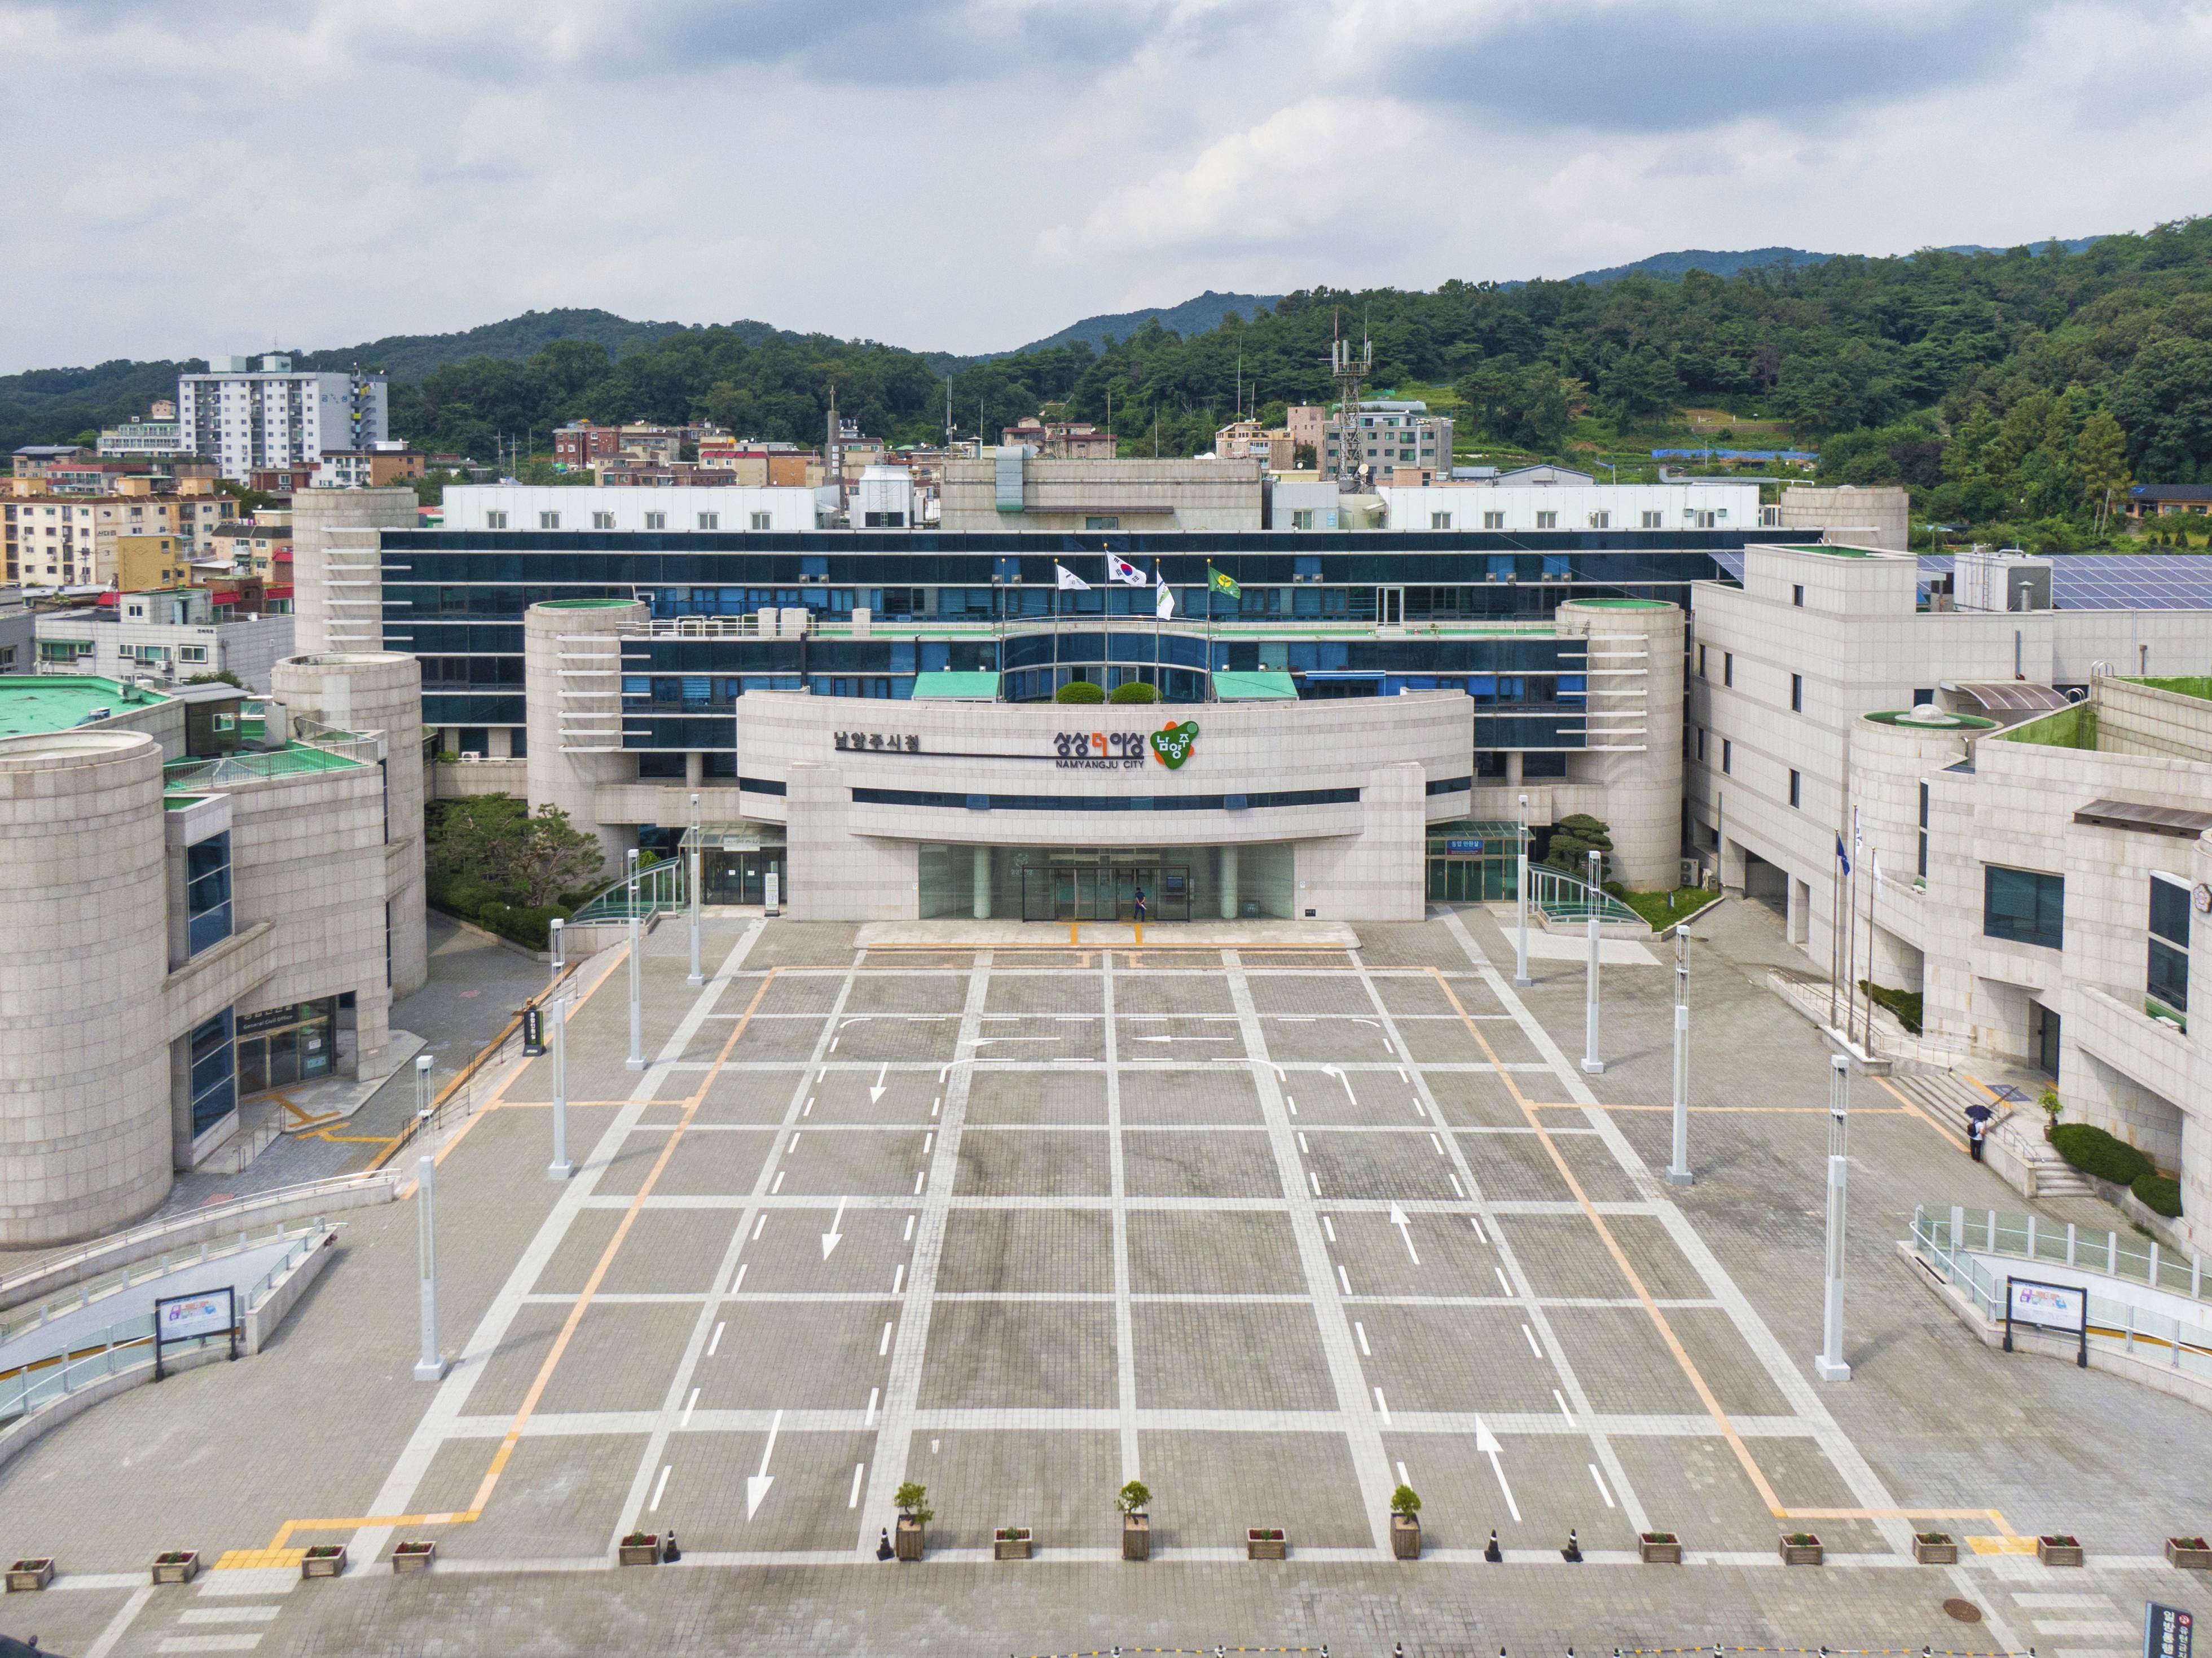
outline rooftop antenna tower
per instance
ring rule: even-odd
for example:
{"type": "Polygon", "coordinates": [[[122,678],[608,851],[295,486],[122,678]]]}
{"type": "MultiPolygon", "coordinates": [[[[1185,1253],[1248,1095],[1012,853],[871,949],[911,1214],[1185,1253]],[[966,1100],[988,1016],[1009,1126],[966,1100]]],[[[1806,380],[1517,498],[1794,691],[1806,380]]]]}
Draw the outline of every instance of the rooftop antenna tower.
{"type": "Polygon", "coordinates": [[[1363,383],[1372,372],[1372,341],[1364,337],[1358,349],[1340,333],[1340,309],[1334,314],[1330,370],[1339,394],[1339,446],[1337,480],[1340,491],[1351,491],[1357,488],[1358,467],[1355,441],[1355,414],[1363,383]]]}

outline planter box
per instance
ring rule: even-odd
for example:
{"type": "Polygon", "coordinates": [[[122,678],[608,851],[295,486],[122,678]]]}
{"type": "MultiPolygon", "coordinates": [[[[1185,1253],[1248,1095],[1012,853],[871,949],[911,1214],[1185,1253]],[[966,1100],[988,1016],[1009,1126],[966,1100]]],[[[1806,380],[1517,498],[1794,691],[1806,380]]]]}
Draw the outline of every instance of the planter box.
{"type": "Polygon", "coordinates": [[[902,1562],[918,1562],[922,1558],[925,1541],[925,1528],[921,1523],[902,1515],[893,1530],[896,1557],[902,1562]]]}
{"type": "Polygon", "coordinates": [[[437,1546],[434,1540],[404,1542],[396,1547],[391,1558],[392,1570],[396,1574],[428,1571],[433,1564],[437,1546]]]}
{"type": "Polygon", "coordinates": [[[1394,1558],[1403,1560],[1414,1560],[1419,1558],[1422,1542],[1421,1529],[1417,1517],[1394,1513],[1391,1517],[1390,1539],[1394,1558]]]}
{"type": "Polygon", "coordinates": [[[156,1558],[151,1566],[151,1582],[155,1584],[190,1582],[197,1575],[201,1563],[198,1551],[173,1551],[174,1558],[156,1558]]]}
{"type": "Polygon", "coordinates": [[[1682,1564],[1681,1546],[1678,1539],[1669,1538],[1664,1540],[1639,1537],[1638,1549],[1640,1561],[1644,1564],[1682,1564]]]}
{"type": "Polygon", "coordinates": [[[661,1554],[660,1538],[658,1533],[646,1534],[647,1540],[636,1543],[625,1541],[618,1545],[618,1564],[624,1566],[640,1565],[647,1566],[659,1564],[661,1554]]]}
{"type": "Polygon", "coordinates": [[[1913,1544],[1913,1553],[1917,1564],[1930,1565],[1956,1565],[1959,1560],[1958,1546],[1955,1540],[1936,1542],[1926,1541],[1916,1536],[1913,1544]]]}
{"type": "Polygon", "coordinates": [[[1151,1532],[1148,1514],[1138,1512],[1126,1515],[1121,1535],[1121,1558],[1126,1560],[1149,1560],[1151,1532]]]}
{"type": "Polygon", "coordinates": [[[1006,1535],[994,1535],[994,1558],[1000,1560],[1025,1560],[1031,1558],[1032,1542],[1028,1527],[1008,1527],[1006,1535]]]}
{"type": "Polygon", "coordinates": [[[2039,1536],[2037,1542],[2037,1556],[2045,1565],[2080,1567],[2083,1565],[2083,1551],[2078,1542],[2069,1538],[2048,1536],[2039,1536]]]}
{"type": "Polygon", "coordinates": [[[1248,1528],[1247,1552],[1248,1561],[1282,1561],[1287,1558],[1287,1535],[1278,1528],[1248,1528]]]}
{"type": "MultiPolygon", "coordinates": [[[[2200,1538],[2168,1538],[2164,1545],[2165,1555],[2169,1564],[2179,1569],[2203,1570],[2212,1570],[2212,1547],[2205,1546],[2206,1540],[2200,1538]]],[[[10,1588],[14,1587],[11,1576],[10,1588]]]]}
{"type": "Polygon", "coordinates": [[[1786,1535],[1778,1541],[1780,1558],[1785,1565],[1822,1565],[1824,1559],[1824,1546],[1817,1540],[1808,1543],[1792,1543],[1786,1535]]]}
{"type": "Polygon", "coordinates": [[[5,1587],[8,1593],[39,1591],[46,1588],[54,1576],[54,1563],[52,1558],[31,1558],[15,1560],[7,1570],[5,1587]]]}
{"type": "Polygon", "coordinates": [[[301,1561],[301,1572],[302,1579],[322,1577],[336,1577],[344,1573],[348,1562],[346,1546],[336,1546],[332,1553],[319,1553],[311,1548],[301,1561]]]}

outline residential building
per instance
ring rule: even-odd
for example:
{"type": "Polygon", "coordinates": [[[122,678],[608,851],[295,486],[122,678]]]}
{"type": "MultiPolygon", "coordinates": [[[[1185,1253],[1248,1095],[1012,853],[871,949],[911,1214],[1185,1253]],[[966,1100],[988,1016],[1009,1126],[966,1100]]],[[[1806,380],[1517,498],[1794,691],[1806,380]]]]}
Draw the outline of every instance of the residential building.
{"type": "Polygon", "coordinates": [[[1334,476],[1339,470],[1339,458],[1349,426],[1352,463],[1378,476],[1399,464],[1448,470],[1451,463],[1454,423],[1450,416],[1429,415],[1425,403],[1415,400],[1360,401],[1347,416],[1341,410],[1326,421],[1318,460],[1321,471],[1334,476]]]}
{"type": "Polygon", "coordinates": [[[12,476],[16,478],[44,478],[54,466],[93,460],[94,452],[76,445],[29,445],[16,448],[12,456],[12,476]]]}
{"type": "Polygon", "coordinates": [[[1015,426],[1002,428],[1002,446],[1024,445],[1039,459],[1062,460],[1112,459],[1116,455],[1115,439],[1091,422],[1048,422],[1033,416],[1022,418],[1015,426]]]}
{"type": "Polygon", "coordinates": [[[617,459],[657,465],[669,465],[684,459],[683,451],[690,437],[688,428],[641,421],[623,424],[617,430],[617,459]]]}
{"type": "Polygon", "coordinates": [[[176,683],[228,670],[254,691],[268,691],[275,663],[292,652],[295,630],[291,615],[243,612],[235,605],[235,590],[179,586],[155,590],[102,592],[96,603],[38,612],[36,619],[40,662],[43,671],[92,674],[106,678],[141,676],[162,683],[176,683]]]}
{"type": "Polygon", "coordinates": [[[292,580],[293,533],[289,522],[264,523],[258,513],[252,521],[234,519],[221,524],[202,549],[202,559],[220,564],[234,575],[253,575],[269,583],[289,586],[292,580]]]}
{"type": "Polygon", "coordinates": [[[187,450],[182,442],[175,402],[166,399],[155,400],[146,416],[101,431],[97,442],[97,453],[103,458],[127,459],[166,458],[187,450]]]}
{"type": "MultiPolygon", "coordinates": [[[[215,529],[234,514],[233,498],[207,490],[199,480],[185,480],[179,494],[134,493],[93,498],[27,493],[0,495],[0,560],[4,562],[5,579],[29,586],[112,585],[117,576],[115,542],[120,536],[174,536],[187,563],[210,548],[215,529]]],[[[16,480],[19,489],[35,488],[29,481],[16,480]]],[[[125,479],[131,487],[145,480],[125,479]]]]}
{"type": "Polygon", "coordinates": [[[34,614],[24,602],[20,586],[0,586],[0,674],[21,674],[33,671],[36,656],[34,614]]]}
{"type": "Polygon", "coordinates": [[[1291,466],[1297,466],[1297,450],[1310,450],[1312,459],[1307,465],[1317,469],[1326,446],[1328,411],[1323,405],[1291,405],[1286,413],[1285,429],[1292,440],[1293,452],[1291,466]]]}
{"type": "Polygon", "coordinates": [[[739,473],[732,468],[704,466],[696,462],[678,462],[663,465],[625,462],[603,465],[594,469],[594,482],[600,488],[669,488],[681,485],[704,488],[732,487],[740,482],[739,473]]]}
{"type": "Polygon", "coordinates": [[[1295,440],[1287,427],[1267,428],[1255,421],[1237,421],[1217,430],[1213,452],[1218,459],[1253,459],[1259,460],[1264,469],[1271,473],[1294,471],[1295,440]]]}
{"type": "Polygon", "coordinates": [[[382,374],[358,372],[295,371],[287,355],[270,354],[251,364],[246,357],[210,357],[209,371],[179,377],[178,404],[180,434],[187,449],[218,462],[222,477],[246,483],[257,469],[314,466],[326,451],[366,449],[387,439],[387,385],[382,374]]]}
{"type": "Polygon", "coordinates": [[[280,498],[285,498],[314,487],[320,463],[287,466],[255,468],[249,476],[247,486],[257,492],[280,498]]]}
{"type": "Polygon", "coordinates": [[[191,585],[191,561],[185,556],[182,541],[173,535],[159,533],[134,533],[116,536],[112,542],[114,565],[112,578],[118,590],[137,592],[191,585]]]}
{"type": "Polygon", "coordinates": [[[614,426],[599,426],[583,422],[573,422],[553,432],[554,463],[568,470],[586,470],[600,463],[615,460],[620,453],[620,428],[614,426]]]}
{"type": "Polygon", "coordinates": [[[992,458],[947,460],[941,493],[943,529],[964,532],[992,531],[1256,531],[1263,526],[1264,506],[1261,467],[1256,461],[1190,459],[1055,460],[1038,459],[1018,446],[1000,449],[992,458]]]}
{"type": "Polygon", "coordinates": [[[2212,484],[2136,484],[2129,489],[2126,505],[2127,516],[2136,519],[2177,514],[2203,515],[2212,511],[2212,484]]]}
{"type": "Polygon", "coordinates": [[[0,679],[0,1248],[45,1247],[126,1224],[161,1204],[177,1170],[198,1167],[237,1131],[240,1097],[323,1076],[381,1077],[391,1069],[390,1004],[425,980],[418,669],[410,658],[381,654],[290,659],[274,669],[272,700],[258,707],[220,683],[160,691],[125,678],[46,675],[0,679]]]}
{"type": "Polygon", "coordinates": [[[399,441],[385,441],[363,449],[325,449],[314,472],[312,488],[375,488],[423,477],[427,456],[399,441]]]}

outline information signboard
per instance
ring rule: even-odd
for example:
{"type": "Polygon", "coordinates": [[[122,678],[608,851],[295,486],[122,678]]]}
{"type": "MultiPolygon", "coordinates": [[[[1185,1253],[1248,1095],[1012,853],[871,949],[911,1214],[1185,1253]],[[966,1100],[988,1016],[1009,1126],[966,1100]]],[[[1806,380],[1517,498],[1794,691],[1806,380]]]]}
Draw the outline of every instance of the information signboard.
{"type": "Polygon", "coordinates": [[[155,1380],[163,1379],[163,1349],[167,1345],[215,1335],[228,1335],[230,1339],[230,1357],[236,1358],[235,1288],[227,1285],[189,1295],[160,1298],[155,1303],[155,1380]]]}
{"type": "Polygon", "coordinates": [[[2155,1601],[2147,1603],[2142,1658],[2191,1658],[2192,1642],[2192,1616],[2186,1610],[2155,1601]]]}
{"type": "Polygon", "coordinates": [[[2076,1336],[2079,1341],[2077,1364],[2087,1367],[2087,1293],[2084,1287],[2063,1285],[2008,1276],[2003,1350],[2013,1351],[2013,1328],[2016,1325],[2076,1336]]]}

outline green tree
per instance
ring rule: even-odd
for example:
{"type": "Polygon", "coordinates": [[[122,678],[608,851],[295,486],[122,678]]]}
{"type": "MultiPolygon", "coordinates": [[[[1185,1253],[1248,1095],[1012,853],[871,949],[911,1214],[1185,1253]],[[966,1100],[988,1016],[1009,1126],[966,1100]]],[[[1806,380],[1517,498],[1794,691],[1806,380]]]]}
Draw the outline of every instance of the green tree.
{"type": "Polygon", "coordinates": [[[1569,814],[1553,825],[1545,862],[1549,866],[1586,878],[1588,872],[1588,853],[1593,850],[1607,853],[1613,850],[1608,826],[1588,814],[1569,814]]]}
{"type": "Polygon", "coordinates": [[[434,804],[428,820],[426,854],[429,874],[445,880],[478,883],[500,901],[522,908],[545,906],[562,895],[592,885],[604,878],[604,851],[596,835],[574,829],[566,811],[548,804],[532,814],[523,801],[501,793],[434,804]]]}
{"type": "Polygon", "coordinates": [[[2073,445],[2073,465],[2100,530],[2103,528],[2114,505],[2124,502],[2132,479],[2126,461],[2125,434],[2109,410],[2100,409],[2085,422],[2073,445]]]}

